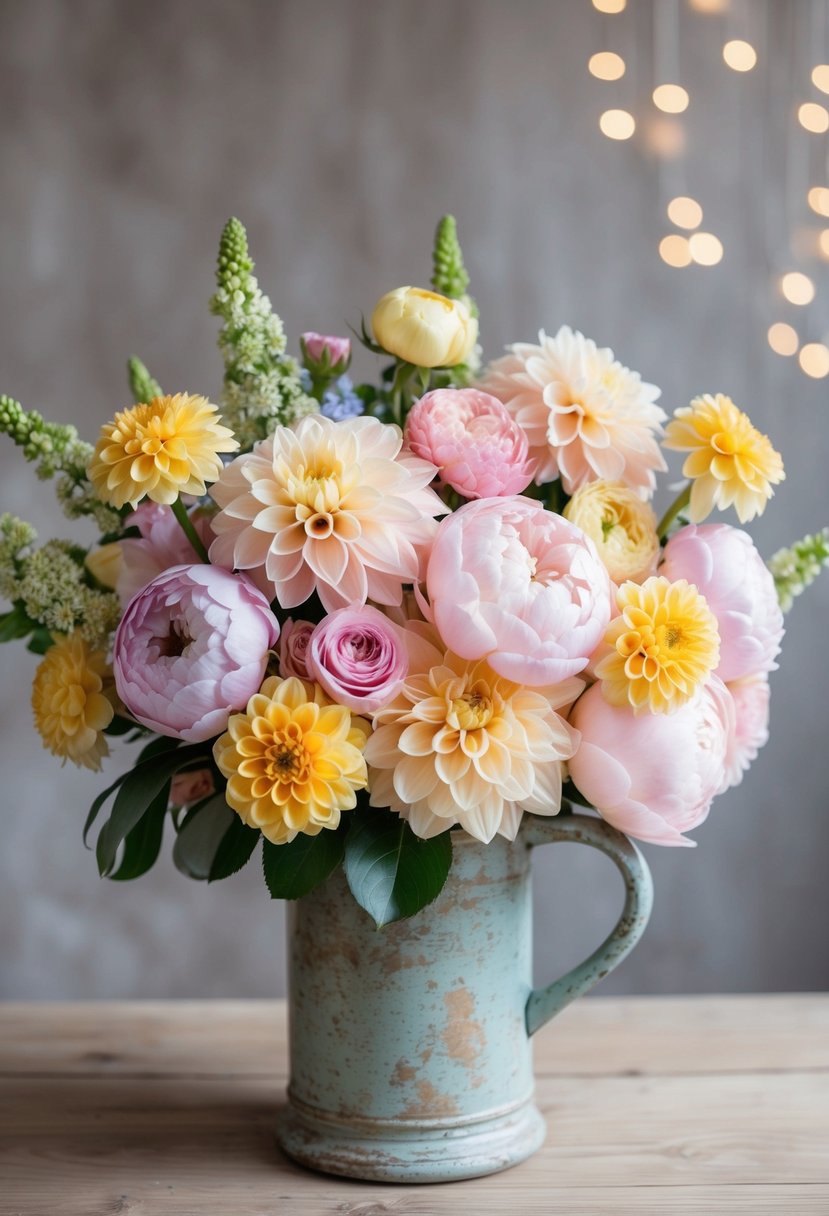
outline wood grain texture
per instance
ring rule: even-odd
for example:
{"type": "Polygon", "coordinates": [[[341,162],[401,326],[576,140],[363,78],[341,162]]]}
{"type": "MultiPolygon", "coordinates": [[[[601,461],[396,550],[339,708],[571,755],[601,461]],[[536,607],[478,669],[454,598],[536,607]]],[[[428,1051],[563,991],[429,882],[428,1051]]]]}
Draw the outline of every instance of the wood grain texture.
{"type": "Polygon", "coordinates": [[[550,1129],[546,1147],[526,1164],[503,1174],[467,1183],[420,1188],[368,1185],[306,1174],[281,1157],[273,1142],[274,1111],[284,1096],[286,1069],[285,1005],[269,1002],[0,1005],[0,1216],[193,1216],[264,1216],[275,1212],[301,1216],[440,1216],[449,1212],[534,1214],[727,1213],[829,1213],[829,996],[591,1000],[570,1009],[537,1039],[538,1099],[550,1129]]]}

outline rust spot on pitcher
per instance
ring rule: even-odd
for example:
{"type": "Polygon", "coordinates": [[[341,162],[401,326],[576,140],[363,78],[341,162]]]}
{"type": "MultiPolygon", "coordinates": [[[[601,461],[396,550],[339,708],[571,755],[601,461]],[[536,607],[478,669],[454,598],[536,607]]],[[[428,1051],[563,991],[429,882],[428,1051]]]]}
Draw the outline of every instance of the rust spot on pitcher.
{"type": "Polygon", "coordinates": [[[472,1019],[475,1009],[475,1000],[468,988],[462,987],[447,992],[444,997],[447,1013],[447,1023],[441,1036],[448,1055],[470,1068],[474,1066],[486,1043],[486,1036],[481,1022],[472,1019]]]}
{"type": "Polygon", "coordinates": [[[450,1095],[442,1093],[429,1080],[421,1080],[416,1084],[417,1099],[410,1102],[401,1112],[401,1117],[414,1119],[444,1117],[459,1114],[459,1108],[456,1100],[450,1095]]]}

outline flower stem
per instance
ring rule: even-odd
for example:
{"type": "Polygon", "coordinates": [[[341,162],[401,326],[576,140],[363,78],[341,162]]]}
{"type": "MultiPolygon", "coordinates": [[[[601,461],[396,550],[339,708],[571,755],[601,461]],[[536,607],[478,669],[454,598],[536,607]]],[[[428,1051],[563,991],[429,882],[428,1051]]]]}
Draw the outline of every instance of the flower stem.
{"type": "Polygon", "coordinates": [[[690,480],[665,513],[658,525],[657,534],[660,539],[665,539],[671,526],[683,510],[687,507],[690,501],[692,484],[690,480]]]}
{"type": "Polygon", "coordinates": [[[172,511],[200,560],[205,563],[209,563],[208,553],[189,516],[180,496],[172,503],[172,511]]]}

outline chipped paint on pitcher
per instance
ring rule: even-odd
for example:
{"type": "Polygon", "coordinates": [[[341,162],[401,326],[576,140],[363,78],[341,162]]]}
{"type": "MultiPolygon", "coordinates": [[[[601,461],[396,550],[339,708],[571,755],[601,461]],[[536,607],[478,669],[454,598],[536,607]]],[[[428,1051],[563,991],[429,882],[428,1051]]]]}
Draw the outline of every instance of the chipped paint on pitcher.
{"type": "Polygon", "coordinates": [[[515,843],[498,838],[485,845],[460,832],[453,833],[454,859],[447,884],[436,901],[411,918],[379,929],[350,896],[342,870],[289,909],[289,957],[291,1082],[278,1130],[279,1143],[290,1156],[313,1169],[370,1180],[429,1182],[475,1177],[507,1168],[534,1153],[547,1131],[533,1098],[531,1034],[615,967],[633,947],[648,923],[652,894],[649,870],[630,840],[596,818],[563,814],[555,819],[528,819],[515,843]],[[534,992],[531,982],[532,957],[530,859],[532,846],[552,841],[582,842],[607,852],[622,873],[626,888],[625,908],[615,930],[590,958],[548,987],[534,992]]]}

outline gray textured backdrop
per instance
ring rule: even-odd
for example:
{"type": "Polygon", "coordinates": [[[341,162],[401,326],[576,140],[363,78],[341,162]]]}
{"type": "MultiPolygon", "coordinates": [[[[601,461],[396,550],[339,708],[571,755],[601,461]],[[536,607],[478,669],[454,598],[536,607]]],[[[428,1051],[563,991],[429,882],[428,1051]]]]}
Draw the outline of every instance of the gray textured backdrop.
{"type": "MultiPolygon", "coordinates": [[[[764,553],[827,520],[827,382],[813,383],[765,347],[765,327],[783,311],[772,307],[768,279],[786,260],[786,178],[797,202],[808,179],[806,136],[784,148],[794,94],[807,86],[791,26],[807,5],[757,0],[739,11],[753,22],[768,16],[758,70],[744,78],[725,70],[719,57],[724,23],[682,11],[682,62],[691,95],[687,180],[726,246],[718,268],[671,271],[655,257],[666,194],[679,177],[662,174],[640,145],[614,145],[597,134],[597,115],[612,96],[643,104],[651,88],[652,5],[636,0],[623,18],[601,19],[585,0],[478,0],[121,2],[4,0],[0,4],[0,379],[3,389],[60,420],[76,420],[89,436],[126,398],[122,363],[136,350],[166,387],[217,393],[219,378],[214,319],[206,312],[218,233],[231,212],[247,223],[260,276],[294,337],[305,327],[340,332],[392,285],[426,279],[432,227],[442,210],[458,215],[488,351],[568,320],[662,387],[669,410],[704,389],[729,391],[784,450],[789,476],[754,533],[764,553]],[[585,60],[604,44],[638,52],[629,79],[617,87],[590,80],[585,60]]],[[[1,666],[0,996],[265,995],[282,988],[282,913],[268,899],[255,868],[209,891],[178,876],[167,859],[135,886],[100,882],[79,838],[83,815],[100,782],[46,757],[31,731],[28,698],[34,659],[8,647],[1,666]]],[[[605,986],[606,991],[816,989],[829,983],[826,766],[827,578],[792,613],[782,669],[774,676],[773,739],[741,787],[718,801],[694,851],[648,849],[658,891],[652,927],[633,957],[605,986]]],[[[599,938],[621,898],[604,859],[560,849],[538,856],[539,973],[548,976],[599,938]]],[[[13,508],[49,533],[67,534],[52,497],[4,445],[0,507],[13,508]]]]}

